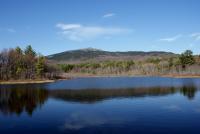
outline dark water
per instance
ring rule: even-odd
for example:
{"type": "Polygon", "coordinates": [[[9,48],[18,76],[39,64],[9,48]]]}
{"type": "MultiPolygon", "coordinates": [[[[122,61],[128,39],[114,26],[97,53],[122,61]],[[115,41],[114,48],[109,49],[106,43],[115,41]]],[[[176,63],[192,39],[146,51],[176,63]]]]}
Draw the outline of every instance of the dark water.
{"type": "Polygon", "coordinates": [[[18,133],[22,134],[41,133],[61,133],[84,134],[88,133],[91,134],[95,133],[104,134],[118,133],[122,134],[135,133],[172,134],[179,133],[196,134],[200,134],[200,79],[196,78],[186,79],[161,78],[157,77],[140,77],[136,78],[126,77],[122,77],[118,78],[82,78],[55,82],[57,83],[41,84],[13,85],[0,86],[0,134],[18,133]]]}

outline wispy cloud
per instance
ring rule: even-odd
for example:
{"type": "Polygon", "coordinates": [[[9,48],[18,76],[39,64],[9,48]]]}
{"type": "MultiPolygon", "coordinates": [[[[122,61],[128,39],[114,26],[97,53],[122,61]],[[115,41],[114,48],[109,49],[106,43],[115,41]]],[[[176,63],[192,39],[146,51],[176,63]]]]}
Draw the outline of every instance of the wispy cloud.
{"type": "Polygon", "coordinates": [[[79,24],[66,24],[60,23],[55,26],[63,30],[67,30],[79,28],[82,26],[79,24]]]}
{"type": "Polygon", "coordinates": [[[102,16],[104,18],[108,18],[112,17],[116,15],[115,13],[108,13],[102,16]]]}
{"type": "Polygon", "coordinates": [[[4,29],[0,29],[0,31],[2,31],[10,33],[15,33],[17,31],[15,29],[11,28],[2,28],[4,29]]]}
{"type": "Polygon", "coordinates": [[[13,33],[17,32],[16,31],[16,30],[12,28],[9,28],[5,30],[8,32],[13,33]]]}
{"type": "Polygon", "coordinates": [[[16,30],[12,28],[0,28],[0,32],[15,33],[16,33],[16,30]]]}
{"type": "Polygon", "coordinates": [[[200,33],[194,33],[189,36],[192,37],[197,41],[200,40],[200,33]]]}
{"type": "Polygon", "coordinates": [[[93,26],[86,26],[79,24],[69,24],[59,23],[55,26],[60,29],[60,33],[69,39],[75,41],[79,41],[88,40],[104,36],[104,37],[107,36],[115,35],[125,33],[127,33],[131,31],[132,30],[128,29],[116,27],[115,28],[111,27],[93,26]]]}
{"type": "Polygon", "coordinates": [[[159,41],[171,42],[175,41],[183,36],[180,34],[178,35],[177,35],[173,37],[163,38],[159,39],[159,41]]]}

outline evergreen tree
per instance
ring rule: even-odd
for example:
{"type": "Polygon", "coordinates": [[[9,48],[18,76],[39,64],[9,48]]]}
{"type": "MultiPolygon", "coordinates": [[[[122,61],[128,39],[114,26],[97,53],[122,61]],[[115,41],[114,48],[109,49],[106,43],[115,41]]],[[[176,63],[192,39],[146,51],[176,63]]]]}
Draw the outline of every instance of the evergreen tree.
{"type": "Polygon", "coordinates": [[[183,52],[179,58],[180,62],[182,66],[182,68],[184,68],[185,70],[186,65],[191,65],[195,63],[195,58],[194,60],[193,52],[190,50],[186,50],[184,53],[183,52]]]}
{"type": "Polygon", "coordinates": [[[38,77],[42,77],[44,75],[45,67],[45,57],[43,56],[39,56],[37,60],[36,67],[36,73],[38,77]]]}
{"type": "Polygon", "coordinates": [[[18,78],[21,78],[22,76],[22,72],[23,72],[25,68],[24,67],[24,63],[23,59],[24,55],[23,56],[23,51],[20,47],[16,47],[15,50],[17,58],[16,61],[16,74],[18,78]]]}
{"type": "Polygon", "coordinates": [[[23,53],[23,51],[18,45],[15,49],[15,50],[18,55],[22,55],[23,53]]]}
{"type": "Polygon", "coordinates": [[[25,50],[24,52],[26,56],[27,55],[33,57],[37,56],[36,55],[36,52],[33,50],[31,45],[28,45],[25,50]]]}
{"type": "Polygon", "coordinates": [[[26,73],[26,78],[33,79],[35,75],[35,70],[36,56],[37,56],[35,51],[33,50],[31,45],[28,45],[24,51],[25,55],[25,64],[26,62],[25,67],[27,68],[26,73]]]}

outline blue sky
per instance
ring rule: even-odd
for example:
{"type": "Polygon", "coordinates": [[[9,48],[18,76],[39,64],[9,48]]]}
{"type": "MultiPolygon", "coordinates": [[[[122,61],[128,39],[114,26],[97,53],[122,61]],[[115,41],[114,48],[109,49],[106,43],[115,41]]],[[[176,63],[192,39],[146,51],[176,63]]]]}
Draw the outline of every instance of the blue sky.
{"type": "Polygon", "coordinates": [[[0,0],[0,51],[4,48],[9,48],[19,46],[23,48],[30,43],[33,46],[35,50],[45,55],[51,54],[68,50],[91,47],[111,51],[169,51],[179,53],[187,49],[191,49],[196,54],[200,54],[200,0],[0,0]]]}

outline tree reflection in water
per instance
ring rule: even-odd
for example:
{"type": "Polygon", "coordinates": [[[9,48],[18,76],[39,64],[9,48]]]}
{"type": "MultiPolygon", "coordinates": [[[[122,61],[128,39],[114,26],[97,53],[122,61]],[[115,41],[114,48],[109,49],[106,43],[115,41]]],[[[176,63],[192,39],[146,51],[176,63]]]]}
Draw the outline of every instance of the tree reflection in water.
{"type": "Polygon", "coordinates": [[[28,113],[31,116],[36,108],[41,107],[45,102],[48,98],[52,98],[61,100],[66,101],[72,101],[82,103],[93,103],[107,99],[116,98],[133,98],[149,96],[162,96],[177,93],[179,92],[185,96],[187,96],[189,100],[193,99],[197,90],[198,89],[194,86],[185,86],[181,87],[161,87],[141,88],[119,89],[88,89],[72,90],[68,89],[64,90],[55,90],[37,89],[25,88],[25,87],[13,89],[0,89],[0,111],[5,115],[10,115],[14,113],[18,115],[19,115],[24,112],[28,113]]]}
{"type": "Polygon", "coordinates": [[[194,86],[189,87],[183,86],[180,90],[180,91],[183,95],[188,97],[189,100],[192,100],[195,96],[195,92],[196,94],[197,90],[194,86]]]}
{"type": "Polygon", "coordinates": [[[107,99],[116,98],[133,98],[149,96],[162,96],[179,92],[188,97],[190,100],[194,98],[195,94],[197,91],[196,87],[192,86],[186,86],[178,88],[172,87],[162,87],[140,88],[120,89],[90,89],[70,90],[54,90],[49,93],[49,95],[53,98],[59,99],[67,101],[71,101],[85,103],[93,103],[107,99]]]}
{"type": "Polygon", "coordinates": [[[26,112],[31,116],[34,110],[38,107],[42,105],[48,97],[48,92],[47,90],[37,89],[1,89],[0,92],[0,111],[6,115],[9,115],[15,113],[18,115],[25,111],[26,112]]]}

